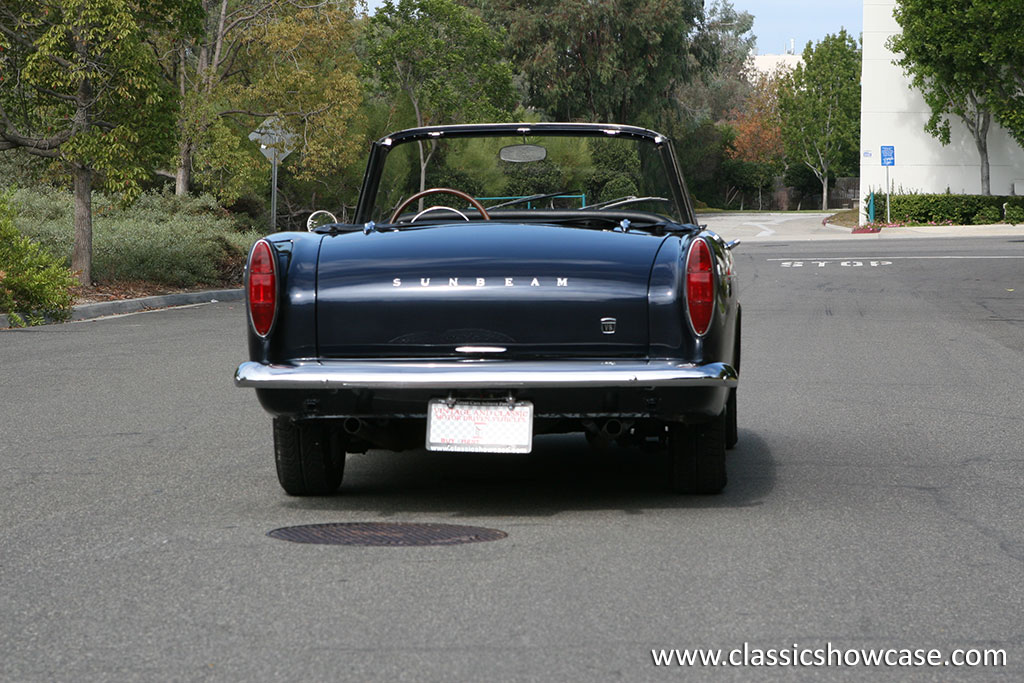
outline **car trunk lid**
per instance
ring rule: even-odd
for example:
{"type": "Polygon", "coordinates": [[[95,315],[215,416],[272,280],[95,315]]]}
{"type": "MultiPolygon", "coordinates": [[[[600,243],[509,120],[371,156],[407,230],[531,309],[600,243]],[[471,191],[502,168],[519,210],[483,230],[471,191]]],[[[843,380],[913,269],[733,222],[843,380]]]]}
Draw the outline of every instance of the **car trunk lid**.
{"type": "Polygon", "coordinates": [[[319,352],[322,357],[443,357],[497,353],[501,357],[639,357],[648,353],[648,284],[652,262],[663,240],[646,234],[599,231],[552,226],[508,224],[493,222],[429,227],[368,234],[348,233],[323,240],[318,269],[317,320],[319,352]]]}

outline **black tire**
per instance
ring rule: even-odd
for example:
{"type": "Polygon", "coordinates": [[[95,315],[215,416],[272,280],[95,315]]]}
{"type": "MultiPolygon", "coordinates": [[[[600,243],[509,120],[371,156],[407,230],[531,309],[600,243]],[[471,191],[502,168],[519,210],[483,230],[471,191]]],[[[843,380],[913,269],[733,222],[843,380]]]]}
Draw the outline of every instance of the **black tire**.
{"type": "Polygon", "coordinates": [[[294,423],[286,418],[274,418],[273,426],[276,469],[281,486],[289,495],[298,496],[330,495],[338,489],[343,477],[345,461],[345,450],[337,432],[329,423],[317,422],[294,423]]]}
{"type": "Polygon", "coordinates": [[[736,392],[736,388],[730,389],[726,410],[726,439],[725,444],[727,449],[733,449],[738,442],[737,396],[736,392]]]}
{"type": "MultiPolygon", "coordinates": [[[[735,387],[730,390],[726,410],[726,448],[733,449],[738,442],[737,390],[735,387]]],[[[742,317],[742,309],[738,304],[737,311],[737,317],[733,363],[737,373],[740,373],[741,359],[742,317]]]]}
{"type": "Polygon", "coordinates": [[[721,493],[727,482],[725,460],[727,423],[725,411],[723,414],[706,423],[698,425],[687,425],[675,424],[671,426],[669,438],[669,451],[671,459],[671,488],[675,493],[710,495],[721,493]]]}

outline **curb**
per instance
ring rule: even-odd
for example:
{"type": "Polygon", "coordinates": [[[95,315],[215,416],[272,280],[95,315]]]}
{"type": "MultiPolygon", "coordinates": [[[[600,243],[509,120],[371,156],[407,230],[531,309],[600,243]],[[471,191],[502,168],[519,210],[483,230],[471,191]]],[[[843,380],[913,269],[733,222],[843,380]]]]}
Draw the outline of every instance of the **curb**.
{"type": "MultiPolygon", "coordinates": [[[[74,306],[69,321],[88,320],[107,316],[202,303],[243,300],[243,289],[233,289],[215,290],[152,296],[135,299],[127,299],[93,303],[74,306]]],[[[7,315],[0,315],[0,329],[10,327],[7,315]]]]}

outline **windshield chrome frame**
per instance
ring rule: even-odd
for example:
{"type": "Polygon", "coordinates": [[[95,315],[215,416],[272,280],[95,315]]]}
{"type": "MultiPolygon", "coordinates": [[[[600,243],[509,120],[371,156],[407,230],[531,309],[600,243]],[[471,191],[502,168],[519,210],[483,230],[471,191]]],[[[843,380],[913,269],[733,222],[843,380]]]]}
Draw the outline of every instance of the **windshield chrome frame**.
{"type": "Polygon", "coordinates": [[[469,124],[423,127],[402,130],[383,137],[372,144],[369,159],[360,191],[354,219],[355,224],[365,223],[370,220],[380,181],[385,160],[388,154],[396,145],[423,140],[451,138],[533,136],[560,137],[619,137],[645,141],[652,144],[661,157],[669,176],[668,181],[674,200],[681,212],[684,224],[696,224],[695,214],[686,185],[680,170],[671,139],[664,135],[648,129],[627,125],[595,123],[502,123],[498,124],[469,124]]]}

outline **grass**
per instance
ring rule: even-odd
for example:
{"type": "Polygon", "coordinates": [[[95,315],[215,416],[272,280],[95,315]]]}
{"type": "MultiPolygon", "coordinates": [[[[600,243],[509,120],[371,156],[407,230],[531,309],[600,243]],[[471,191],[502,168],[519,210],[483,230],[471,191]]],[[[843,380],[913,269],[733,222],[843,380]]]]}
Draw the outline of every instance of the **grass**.
{"type": "MultiPolygon", "coordinates": [[[[244,260],[252,243],[263,234],[240,223],[210,197],[177,197],[167,194],[145,194],[129,206],[120,205],[115,199],[96,193],[93,197],[93,280],[99,283],[142,281],[171,287],[232,286],[240,283],[244,260]]],[[[11,200],[16,212],[15,224],[20,231],[69,264],[73,241],[73,205],[70,193],[43,188],[16,190],[11,200]]]]}
{"type": "Polygon", "coordinates": [[[859,209],[848,209],[837,212],[825,220],[828,224],[842,227],[857,228],[859,225],[859,209]]]}

